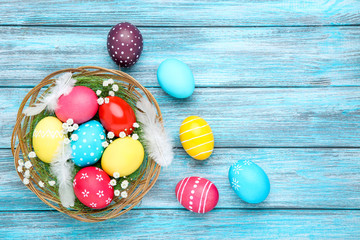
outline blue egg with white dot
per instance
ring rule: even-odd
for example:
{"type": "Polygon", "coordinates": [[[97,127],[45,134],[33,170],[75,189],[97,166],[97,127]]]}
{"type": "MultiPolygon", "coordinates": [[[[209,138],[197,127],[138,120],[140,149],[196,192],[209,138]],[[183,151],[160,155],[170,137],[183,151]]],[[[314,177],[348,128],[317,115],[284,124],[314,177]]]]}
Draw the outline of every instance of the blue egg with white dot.
{"type": "Polygon", "coordinates": [[[232,165],[229,170],[229,178],[230,184],[232,188],[239,197],[245,202],[254,204],[259,203],[265,200],[269,194],[270,190],[270,182],[268,177],[264,170],[259,166],[253,162],[249,160],[240,160],[232,165]]]}
{"type": "Polygon", "coordinates": [[[101,123],[95,120],[91,120],[80,125],[79,128],[72,133],[72,138],[71,144],[72,152],[72,160],[77,166],[84,167],[92,165],[99,161],[104,151],[104,147],[102,146],[102,142],[104,142],[106,138],[105,131],[101,123]],[[73,136],[75,134],[77,135],[77,138],[73,136]]]}

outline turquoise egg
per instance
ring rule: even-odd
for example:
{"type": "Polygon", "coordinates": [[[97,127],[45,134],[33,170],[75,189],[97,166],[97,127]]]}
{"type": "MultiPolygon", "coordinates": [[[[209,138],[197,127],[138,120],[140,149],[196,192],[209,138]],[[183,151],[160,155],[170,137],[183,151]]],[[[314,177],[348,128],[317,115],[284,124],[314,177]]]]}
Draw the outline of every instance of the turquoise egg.
{"type": "Polygon", "coordinates": [[[158,68],[157,73],[157,78],[160,85],[163,90],[170,95],[176,98],[186,98],[191,96],[195,88],[195,84],[194,79],[192,72],[188,66],[184,63],[176,59],[167,59],[162,62],[158,68]]]}
{"type": "Polygon", "coordinates": [[[73,132],[74,135],[75,133],[78,137],[77,141],[71,140],[72,155],[72,159],[74,163],[78,166],[82,167],[89,166],[94,164],[101,159],[101,157],[104,151],[104,147],[102,146],[102,142],[104,142],[106,137],[104,129],[100,122],[95,120],[91,120],[80,125],[78,129],[73,132]]]}
{"type": "Polygon", "coordinates": [[[249,160],[240,160],[232,165],[229,170],[229,180],[232,188],[239,197],[244,201],[248,203],[260,203],[266,199],[270,191],[270,182],[268,177],[262,168],[256,164],[249,160]]]}

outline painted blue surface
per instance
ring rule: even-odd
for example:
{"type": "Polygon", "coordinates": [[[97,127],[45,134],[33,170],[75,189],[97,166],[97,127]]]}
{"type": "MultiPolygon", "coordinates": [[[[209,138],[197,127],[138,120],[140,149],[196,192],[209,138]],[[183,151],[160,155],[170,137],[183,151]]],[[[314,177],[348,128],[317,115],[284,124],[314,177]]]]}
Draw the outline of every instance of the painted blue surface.
{"type": "Polygon", "coordinates": [[[259,1],[170,1],[59,1],[50,3],[44,0],[28,1],[1,1],[0,36],[0,161],[0,238],[17,239],[56,238],[133,239],[244,239],[248,238],[271,239],[360,239],[360,234],[360,88],[360,14],[360,2],[352,0],[286,1],[263,0],[259,1]],[[165,125],[176,145],[174,165],[163,169],[157,182],[136,208],[118,218],[96,224],[82,223],[51,210],[21,183],[14,169],[10,146],[10,137],[19,104],[27,92],[49,73],[60,69],[85,65],[95,65],[111,68],[117,68],[106,52],[106,36],[110,27],[121,21],[129,21],[138,26],[144,37],[144,51],[138,63],[126,71],[148,88],[158,101],[165,120],[165,125]],[[240,159],[249,159],[263,168],[271,181],[271,191],[266,200],[258,204],[249,204],[241,200],[231,188],[228,178],[228,168],[240,159]],[[185,177],[194,175],[205,177],[217,185],[220,197],[217,207],[206,215],[197,215],[182,208],[177,202],[174,191],[177,182],[185,177]],[[194,161],[182,150],[177,134],[182,120],[189,115],[201,115],[211,125],[215,139],[214,153],[207,161],[194,161]],[[188,99],[176,99],[166,94],[160,87],[156,78],[156,70],[160,63],[167,58],[178,58],[188,64],[194,75],[196,86],[194,93],[188,99]]]}

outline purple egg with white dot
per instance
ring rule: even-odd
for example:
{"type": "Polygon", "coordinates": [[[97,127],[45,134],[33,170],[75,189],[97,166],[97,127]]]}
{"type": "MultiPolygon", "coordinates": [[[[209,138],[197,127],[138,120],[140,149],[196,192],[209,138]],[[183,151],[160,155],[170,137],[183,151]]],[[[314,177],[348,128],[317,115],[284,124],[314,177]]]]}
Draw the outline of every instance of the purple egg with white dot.
{"type": "Polygon", "coordinates": [[[133,24],[127,22],[123,22],[113,26],[109,32],[107,40],[107,47],[109,54],[114,62],[120,66],[125,68],[130,67],[136,63],[140,57],[143,49],[143,39],[141,33],[136,26],[132,25],[133,24]]]}

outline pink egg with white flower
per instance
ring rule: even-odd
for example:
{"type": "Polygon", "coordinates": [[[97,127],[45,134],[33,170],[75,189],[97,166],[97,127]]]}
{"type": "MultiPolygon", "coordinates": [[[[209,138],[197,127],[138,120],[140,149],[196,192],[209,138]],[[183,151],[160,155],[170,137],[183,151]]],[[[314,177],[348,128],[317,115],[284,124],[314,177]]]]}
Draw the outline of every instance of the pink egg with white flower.
{"type": "Polygon", "coordinates": [[[219,194],[216,186],[210,181],[204,178],[198,177],[192,176],[194,177],[188,177],[183,179],[178,183],[176,187],[175,192],[177,199],[180,203],[183,206],[187,209],[193,212],[200,213],[205,213],[210,211],[217,205],[219,198],[219,194]]]}
{"type": "Polygon", "coordinates": [[[75,176],[73,183],[74,192],[79,201],[88,207],[94,209],[100,209],[104,208],[110,204],[113,199],[114,194],[114,190],[110,183],[110,177],[101,169],[96,167],[90,166],[91,167],[86,167],[80,170],[75,176]]]}
{"type": "Polygon", "coordinates": [[[83,86],[75,86],[70,92],[69,94],[65,95],[65,94],[60,96],[57,103],[57,108],[55,111],[56,117],[65,123],[68,119],[73,119],[74,123],[80,124],[88,121],[94,117],[98,110],[97,96],[95,92],[91,89],[87,87],[83,86]]]}

